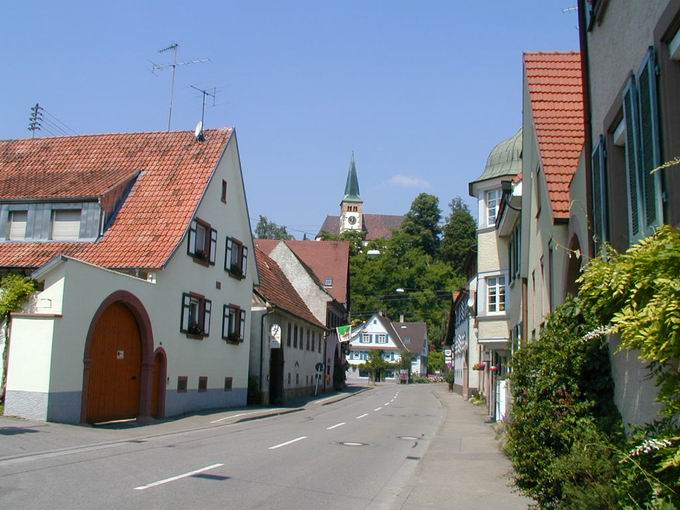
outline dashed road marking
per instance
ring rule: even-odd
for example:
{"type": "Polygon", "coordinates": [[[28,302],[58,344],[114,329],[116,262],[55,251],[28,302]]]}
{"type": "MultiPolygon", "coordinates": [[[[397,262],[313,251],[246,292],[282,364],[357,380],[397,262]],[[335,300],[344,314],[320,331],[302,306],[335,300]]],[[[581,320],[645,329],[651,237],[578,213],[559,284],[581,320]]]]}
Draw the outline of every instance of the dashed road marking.
{"type": "Polygon", "coordinates": [[[364,413],[366,414],[363,414],[359,416],[356,417],[356,419],[360,419],[365,417],[368,416],[368,413],[364,413]]]}
{"type": "Polygon", "coordinates": [[[332,426],[326,428],[326,430],[331,430],[337,428],[346,424],[346,422],[342,422],[337,424],[336,424],[332,426]]]}
{"type": "Polygon", "coordinates": [[[378,407],[374,409],[374,412],[380,411],[382,408],[383,407],[378,407]]]}
{"type": "Polygon", "coordinates": [[[200,473],[223,466],[225,464],[218,463],[186,473],[165,479],[145,485],[133,488],[136,490],[143,490],[164,484],[184,478],[200,473]]]}

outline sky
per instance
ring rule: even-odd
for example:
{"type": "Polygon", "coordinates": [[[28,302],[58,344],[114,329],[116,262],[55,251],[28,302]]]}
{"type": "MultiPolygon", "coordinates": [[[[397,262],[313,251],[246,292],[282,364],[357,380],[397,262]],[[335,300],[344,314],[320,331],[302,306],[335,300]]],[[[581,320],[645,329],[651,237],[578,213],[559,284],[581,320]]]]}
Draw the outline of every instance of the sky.
{"type": "Polygon", "coordinates": [[[31,137],[27,129],[30,107],[38,102],[47,110],[45,127],[55,133],[72,130],[80,134],[167,130],[171,71],[151,72],[153,64],[168,64],[172,54],[157,52],[174,41],[179,44],[178,61],[210,60],[177,68],[172,123],[172,130],[193,130],[201,115],[201,95],[189,86],[217,91],[215,103],[207,98],[205,127],[235,126],[253,229],[259,214],[287,227],[297,238],[315,235],[327,214],[338,214],[352,151],[355,155],[365,213],[404,214],[418,193],[437,194],[444,216],[451,198],[462,196],[472,208],[467,183],[481,174],[491,148],[521,127],[522,97],[522,52],[578,50],[576,0],[423,0],[418,2],[398,0],[144,1],[23,1],[4,4],[0,24],[0,139],[31,137]]]}

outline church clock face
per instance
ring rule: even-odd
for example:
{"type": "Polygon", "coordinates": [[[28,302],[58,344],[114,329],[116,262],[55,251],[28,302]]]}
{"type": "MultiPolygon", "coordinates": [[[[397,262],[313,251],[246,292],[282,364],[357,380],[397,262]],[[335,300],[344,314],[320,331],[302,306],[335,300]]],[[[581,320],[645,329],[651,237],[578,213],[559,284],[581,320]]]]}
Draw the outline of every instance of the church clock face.
{"type": "Polygon", "coordinates": [[[355,225],[357,221],[357,218],[354,216],[349,216],[347,222],[351,225],[355,225]]]}

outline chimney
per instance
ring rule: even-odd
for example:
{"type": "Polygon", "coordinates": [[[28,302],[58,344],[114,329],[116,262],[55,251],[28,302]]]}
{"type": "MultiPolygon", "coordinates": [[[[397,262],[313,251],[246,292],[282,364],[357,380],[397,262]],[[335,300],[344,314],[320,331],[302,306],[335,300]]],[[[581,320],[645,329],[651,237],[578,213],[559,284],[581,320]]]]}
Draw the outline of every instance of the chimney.
{"type": "Polygon", "coordinates": [[[382,318],[383,314],[382,310],[381,309],[378,313],[380,317],[381,316],[382,318]]]}
{"type": "Polygon", "coordinates": [[[404,321],[404,315],[402,314],[400,314],[399,321],[401,323],[405,322],[404,321]]]}

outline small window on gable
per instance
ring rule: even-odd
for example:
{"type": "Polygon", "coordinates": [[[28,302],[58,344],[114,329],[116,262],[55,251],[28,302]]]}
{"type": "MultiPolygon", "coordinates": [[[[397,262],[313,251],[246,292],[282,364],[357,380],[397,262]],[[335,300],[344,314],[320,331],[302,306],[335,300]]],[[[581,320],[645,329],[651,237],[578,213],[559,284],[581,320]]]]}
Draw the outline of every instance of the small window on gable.
{"type": "Polygon", "coordinates": [[[361,343],[371,343],[372,341],[372,335],[369,333],[363,333],[361,337],[361,343]]]}
{"type": "Polygon", "coordinates": [[[226,242],[225,269],[231,275],[237,278],[245,278],[247,272],[248,252],[248,248],[243,245],[241,241],[231,237],[227,237],[226,242]]]}
{"type": "Polygon", "coordinates": [[[224,305],[223,309],[222,338],[227,341],[236,343],[243,342],[245,337],[245,331],[246,311],[235,305],[224,305]]]}
{"type": "Polygon", "coordinates": [[[222,180],[221,197],[221,201],[226,204],[227,200],[227,182],[226,180],[222,180]]]}
{"type": "Polygon", "coordinates": [[[80,229],[81,213],[81,209],[65,209],[61,210],[53,210],[52,213],[51,239],[57,241],[70,241],[79,239],[80,229]]]}
{"type": "Polygon", "coordinates": [[[376,337],[376,343],[381,344],[386,344],[388,343],[388,339],[387,334],[377,334],[376,337]]]}
{"type": "Polygon", "coordinates": [[[200,337],[209,336],[210,330],[211,302],[200,295],[191,293],[183,293],[182,298],[182,307],[180,331],[189,335],[200,337]]]}
{"type": "Polygon", "coordinates": [[[332,287],[333,285],[333,278],[331,277],[327,277],[324,282],[324,287],[332,287]]]}
{"type": "Polygon", "coordinates": [[[195,261],[205,264],[215,265],[217,249],[217,231],[211,228],[209,224],[199,219],[193,219],[190,225],[188,238],[187,253],[193,257],[195,261]]]}
{"type": "Polygon", "coordinates": [[[9,211],[9,222],[7,239],[11,240],[24,240],[26,236],[27,215],[27,211],[9,211]]]}

